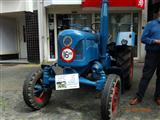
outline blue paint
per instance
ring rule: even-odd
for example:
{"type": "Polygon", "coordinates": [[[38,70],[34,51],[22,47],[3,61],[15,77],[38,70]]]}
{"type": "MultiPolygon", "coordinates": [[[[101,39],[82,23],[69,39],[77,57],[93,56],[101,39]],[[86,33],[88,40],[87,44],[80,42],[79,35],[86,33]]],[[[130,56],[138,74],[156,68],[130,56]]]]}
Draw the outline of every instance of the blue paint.
{"type": "MultiPolygon", "coordinates": [[[[93,74],[96,78],[97,75],[100,79],[99,81],[99,79],[95,81],[92,81],[88,79],[81,76],[80,75],[79,81],[80,79],[80,83],[92,86],[94,86],[97,88],[95,89],[99,91],[103,90],[104,85],[106,81],[106,76],[103,70],[103,67],[101,63],[97,61],[95,61],[92,67],[93,74]]],[[[43,85],[44,87],[48,87],[50,84],[54,84],[55,82],[55,75],[53,75],[53,76],[48,73],[51,73],[51,71],[54,71],[54,66],[46,66],[45,68],[44,66],[43,73],[43,85]]],[[[69,74],[78,73],[77,70],[76,70],[72,68],[64,68],[64,73],[62,74],[69,74]]],[[[36,88],[37,87],[39,91],[41,90],[37,84],[36,88]]]]}
{"type": "Polygon", "coordinates": [[[43,69],[43,85],[44,87],[48,87],[49,85],[54,83],[55,79],[55,69],[57,64],[53,64],[55,65],[48,65],[41,69],[43,69]]]}
{"type": "MultiPolygon", "coordinates": [[[[92,33],[91,29],[88,27],[86,27],[81,30],[72,30],[74,29],[65,30],[59,33],[58,38],[58,66],[60,66],[63,70],[63,74],[69,74],[78,73],[79,77],[80,83],[96,87],[96,90],[100,91],[103,90],[105,84],[107,80],[107,77],[104,71],[108,70],[111,66],[111,60],[110,56],[108,52],[109,51],[107,47],[108,37],[108,0],[104,0],[102,1],[101,12],[101,21],[100,25],[101,29],[100,28],[100,33],[92,33]],[[75,51],[76,55],[73,61],[69,62],[64,62],[61,57],[61,55],[62,49],[66,47],[67,44],[70,48],[75,51]],[[85,76],[89,73],[91,73],[91,78],[95,80],[89,80],[87,76],[85,76]],[[68,40],[64,40],[68,35],[68,40]]],[[[55,65],[51,65],[53,66],[48,66],[44,67],[43,72],[43,82],[44,86],[49,86],[50,84],[54,84],[55,80],[55,65]]],[[[135,34],[132,32],[120,32],[117,41],[117,45],[121,45],[123,38],[127,38],[128,40],[128,44],[126,45],[133,46],[134,44],[135,34]]]]}
{"type": "Polygon", "coordinates": [[[42,86],[37,84],[34,86],[34,95],[36,95],[42,92],[43,90],[42,86]]]}
{"type": "Polygon", "coordinates": [[[106,82],[106,77],[102,76],[104,77],[100,80],[94,81],[92,81],[83,77],[80,77],[80,83],[82,84],[86,84],[87,85],[96,87],[96,90],[100,91],[103,90],[105,82],[106,82]]]}
{"type": "Polygon", "coordinates": [[[89,80],[83,77],[80,77],[80,83],[92,86],[95,86],[96,88],[96,82],[92,81],[89,80]]]}
{"type": "Polygon", "coordinates": [[[65,30],[59,34],[58,41],[58,65],[68,67],[84,67],[88,65],[91,62],[95,60],[99,59],[99,52],[97,40],[97,35],[89,32],[80,31],[76,30],[68,29],[70,30],[65,30]],[[62,50],[65,46],[63,42],[63,39],[67,36],[71,37],[73,41],[70,47],[75,50],[76,56],[73,62],[69,63],[62,61],[61,56],[61,52],[62,50]]]}
{"type": "MultiPolygon", "coordinates": [[[[80,83],[86,84],[88,85],[95,86],[97,90],[102,90],[104,86],[106,80],[106,76],[104,72],[104,69],[106,69],[110,68],[111,64],[110,63],[110,56],[108,53],[107,47],[108,31],[108,0],[103,0],[102,4],[101,13],[101,22],[100,27],[101,25],[100,33],[92,33],[91,29],[88,27],[83,28],[80,32],[80,30],[75,30],[71,29],[62,31],[58,36],[58,65],[64,69],[63,74],[67,74],[78,73],[80,76],[80,83]],[[71,45],[69,47],[74,50],[76,54],[75,59],[71,62],[64,62],[61,57],[61,53],[63,48],[67,46],[65,45],[71,45]],[[92,77],[98,80],[93,81],[89,80],[88,79],[81,76],[81,75],[85,74],[86,70],[88,70],[88,69],[92,70],[92,77]],[[67,36],[72,39],[72,43],[70,44],[70,40],[64,42],[64,38],[67,36]],[[96,78],[100,78],[100,80],[98,79],[96,78]]],[[[55,79],[55,75],[51,76],[49,71],[54,71],[54,69],[50,66],[46,66],[43,71],[43,80],[44,86],[48,86],[50,84],[54,83],[55,79]]]]}
{"type": "Polygon", "coordinates": [[[107,66],[105,65],[106,63],[106,57],[107,47],[108,33],[108,0],[103,0],[102,2],[101,11],[100,26],[100,44],[99,48],[100,48],[101,61],[103,66],[107,66]]]}
{"type": "Polygon", "coordinates": [[[96,83],[96,90],[101,91],[102,91],[107,80],[106,75],[104,73],[101,78],[101,80],[97,80],[96,83]]]}
{"type": "Polygon", "coordinates": [[[50,79],[49,71],[51,68],[52,67],[48,67],[48,66],[44,68],[43,71],[43,82],[44,86],[48,86],[49,84],[49,77],[50,79]]]}

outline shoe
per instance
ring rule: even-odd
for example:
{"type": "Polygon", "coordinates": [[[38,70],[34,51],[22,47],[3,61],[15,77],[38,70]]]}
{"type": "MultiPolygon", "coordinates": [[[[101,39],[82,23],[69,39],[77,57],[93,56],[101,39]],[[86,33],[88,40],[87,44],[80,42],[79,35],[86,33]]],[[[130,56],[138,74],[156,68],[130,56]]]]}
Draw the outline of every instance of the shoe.
{"type": "Polygon", "coordinates": [[[159,107],[160,105],[160,97],[158,98],[156,98],[155,101],[159,107]]]}
{"type": "Polygon", "coordinates": [[[135,105],[139,104],[142,100],[141,100],[137,97],[135,97],[133,98],[129,101],[130,106],[131,105],[135,105]]]}

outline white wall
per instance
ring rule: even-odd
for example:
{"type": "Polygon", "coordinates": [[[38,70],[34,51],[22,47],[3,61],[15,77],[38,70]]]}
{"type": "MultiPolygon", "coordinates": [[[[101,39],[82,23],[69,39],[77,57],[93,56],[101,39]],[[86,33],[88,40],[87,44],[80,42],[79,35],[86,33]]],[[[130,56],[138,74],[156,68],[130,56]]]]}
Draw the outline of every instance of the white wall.
{"type": "Polygon", "coordinates": [[[44,0],[44,6],[53,5],[80,5],[82,2],[82,0],[44,0]]]}
{"type": "Polygon", "coordinates": [[[18,53],[18,44],[16,36],[17,32],[16,31],[16,20],[14,19],[2,18],[1,16],[0,21],[0,33],[1,33],[0,37],[1,35],[0,40],[0,55],[9,54],[13,54],[18,53]]]}
{"type": "Polygon", "coordinates": [[[18,46],[19,44],[19,58],[24,58],[22,59],[27,58],[27,42],[25,41],[24,40],[23,26],[25,26],[25,14],[23,13],[24,14],[20,14],[16,17],[17,23],[17,38],[19,42],[18,46]]]}
{"type": "Polygon", "coordinates": [[[0,13],[7,13],[12,12],[27,11],[31,11],[32,12],[34,8],[32,7],[36,7],[35,3],[36,4],[34,1],[36,0],[1,0],[0,3],[1,7],[0,5],[1,10],[0,8],[0,13]]]}

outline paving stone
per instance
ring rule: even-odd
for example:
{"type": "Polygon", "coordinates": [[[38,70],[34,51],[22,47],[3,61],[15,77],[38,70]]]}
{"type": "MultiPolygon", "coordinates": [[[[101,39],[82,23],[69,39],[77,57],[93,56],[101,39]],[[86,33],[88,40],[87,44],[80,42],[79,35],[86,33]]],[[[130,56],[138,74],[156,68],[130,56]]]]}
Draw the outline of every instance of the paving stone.
{"type": "MultiPolygon", "coordinates": [[[[22,95],[22,89],[23,83],[26,77],[30,72],[39,68],[39,65],[32,65],[27,65],[2,65],[0,70],[1,74],[0,78],[1,82],[0,89],[0,120],[100,120],[100,98],[96,98],[96,92],[93,88],[89,87],[83,86],[79,89],[74,90],[58,91],[53,91],[52,97],[50,103],[44,108],[38,111],[32,111],[24,102],[22,95]]],[[[144,99],[142,103],[138,105],[134,106],[130,106],[128,103],[129,99],[134,96],[141,76],[143,64],[135,64],[134,76],[133,85],[132,89],[121,96],[120,107],[120,111],[118,116],[115,120],[160,120],[160,107],[157,106],[153,100],[154,91],[155,85],[155,75],[147,91],[144,99]]],[[[58,68],[58,72],[62,70],[58,68]]]]}

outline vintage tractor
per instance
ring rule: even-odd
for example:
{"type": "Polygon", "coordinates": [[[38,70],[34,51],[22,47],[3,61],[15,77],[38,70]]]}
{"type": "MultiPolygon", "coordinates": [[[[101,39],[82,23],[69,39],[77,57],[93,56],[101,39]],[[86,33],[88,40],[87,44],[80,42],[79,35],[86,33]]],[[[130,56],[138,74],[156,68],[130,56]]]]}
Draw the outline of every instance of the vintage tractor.
{"type": "Polygon", "coordinates": [[[36,72],[32,73],[24,83],[23,90],[23,94],[24,100],[28,106],[35,110],[41,109],[43,107],[49,102],[53,89],[59,90],[79,88],[79,83],[84,84],[95,87],[96,90],[102,92],[101,97],[101,115],[103,120],[107,120],[112,119],[116,116],[119,104],[120,96],[123,91],[130,88],[133,75],[133,62],[132,47],[134,46],[134,42],[135,36],[134,32],[119,32],[115,43],[107,44],[109,39],[108,30],[108,0],[102,0],[101,11],[100,32],[98,33],[93,32],[92,28],[85,27],[81,30],[68,29],[61,32],[58,37],[58,63],[51,65],[42,65],[41,69],[36,72]],[[57,76],[55,70],[57,66],[61,67],[63,70],[63,74],[57,76]]]}

